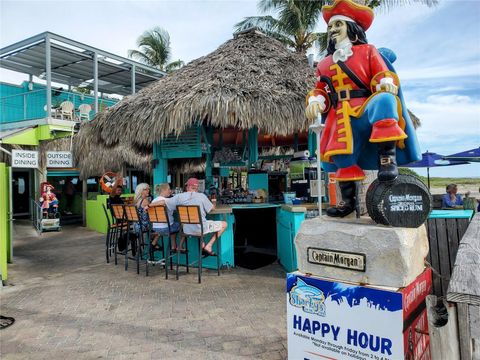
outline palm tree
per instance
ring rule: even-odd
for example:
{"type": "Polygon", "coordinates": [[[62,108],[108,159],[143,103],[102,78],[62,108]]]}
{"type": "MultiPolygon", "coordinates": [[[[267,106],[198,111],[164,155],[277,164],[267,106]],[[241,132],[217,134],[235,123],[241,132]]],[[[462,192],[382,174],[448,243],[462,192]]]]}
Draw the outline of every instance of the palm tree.
{"type": "Polygon", "coordinates": [[[326,37],[322,34],[314,31],[321,14],[321,7],[328,2],[324,0],[316,1],[294,0],[260,0],[258,4],[259,10],[264,13],[272,11],[278,13],[278,18],[269,15],[265,16],[256,16],[248,17],[235,25],[235,31],[241,31],[256,26],[268,35],[280,41],[290,48],[297,52],[304,53],[312,46],[314,41],[326,37]]]}
{"type": "MultiPolygon", "coordinates": [[[[235,25],[235,31],[241,31],[251,27],[257,27],[270,36],[277,39],[296,52],[304,53],[312,46],[314,41],[317,39],[322,53],[327,47],[327,38],[326,33],[320,33],[314,31],[321,16],[321,9],[323,5],[334,3],[332,0],[318,0],[314,1],[302,0],[259,0],[258,7],[261,13],[273,12],[277,14],[277,18],[270,15],[246,17],[245,19],[235,25]]],[[[415,2],[421,3],[430,6],[437,4],[439,0],[355,0],[359,3],[383,10],[388,10],[393,7],[415,2]]]]}
{"type": "Polygon", "coordinates": [[[137,39],[137,45],[140,50],[129,50],[127,55],[131,58],[134,58],[143,63],[167,72],[171,72],[182,67],[185,64],[180,60],[169,62],[171,55],[170,35],[167,31],[159,27],[156,27],[146,31],[137,39]]]}

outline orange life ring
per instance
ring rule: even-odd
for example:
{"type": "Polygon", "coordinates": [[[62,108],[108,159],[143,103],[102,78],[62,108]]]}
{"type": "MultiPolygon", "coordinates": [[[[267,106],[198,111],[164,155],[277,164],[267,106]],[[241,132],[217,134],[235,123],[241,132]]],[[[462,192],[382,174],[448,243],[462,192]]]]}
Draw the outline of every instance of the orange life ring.
{"type": "Polygon", "coordinates": [[[101,187],[103,191],[109,194],[110,194],[115,184],[117,183],[118,179],[117,180],[118,175],[117,173],[111,172],[106,172],[106,173],[102,175],[99,182],[101,187]]]}

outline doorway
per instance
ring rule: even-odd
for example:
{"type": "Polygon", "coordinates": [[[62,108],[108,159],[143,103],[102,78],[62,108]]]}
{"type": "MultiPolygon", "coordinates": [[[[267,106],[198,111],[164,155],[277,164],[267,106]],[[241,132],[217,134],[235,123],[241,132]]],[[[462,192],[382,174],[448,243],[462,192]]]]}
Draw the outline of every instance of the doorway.
{"type": "Polygon", "coordinates": [[[20,218],[27,218],[30,214],[31,185],[31,170],[14,170],[12,173],[12,189],[13,211],[13,215],[20,218]]]}

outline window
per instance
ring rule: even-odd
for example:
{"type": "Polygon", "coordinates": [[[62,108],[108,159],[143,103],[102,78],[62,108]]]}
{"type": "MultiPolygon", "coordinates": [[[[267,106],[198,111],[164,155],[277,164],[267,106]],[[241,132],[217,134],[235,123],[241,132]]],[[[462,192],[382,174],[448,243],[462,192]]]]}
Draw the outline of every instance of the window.
{"type": "Polygon", "coordinates": [[[23,194],[24,194],[26,189],[25,186],[25,179],[23,177],[19,177],[18,180],[18,194],[22,195],[23,194]]]}

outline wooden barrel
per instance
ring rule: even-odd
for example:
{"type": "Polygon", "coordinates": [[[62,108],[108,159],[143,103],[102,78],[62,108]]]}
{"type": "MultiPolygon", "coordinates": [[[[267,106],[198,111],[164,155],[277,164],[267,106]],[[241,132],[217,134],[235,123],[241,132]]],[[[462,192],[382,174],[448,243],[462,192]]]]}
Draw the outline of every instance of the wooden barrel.
{"type": "Polygon", "coordinates": [[[366,197],[366,203],[367,211],[369,215],[376,223],[386,225],[390,225],[386,219],[383,214],[381,207],[381,202],[373,202],[381,197],[381,195],[385,190],[387,183],[383,183],[376,179],[370,185],[367,190],[366,197]]]}
{"type": "Polygon", "coordinates": [[[383,183],[375,180],[368,189],[366,198],[367,202],[367,210],[370,216],[375,222],[396,227],[403,227],[416,228],[423,224],[427,219],[432,207],[432,203],[431,196],[426,186],[416,176],[400,174],[395,181],[383,183]]]}

